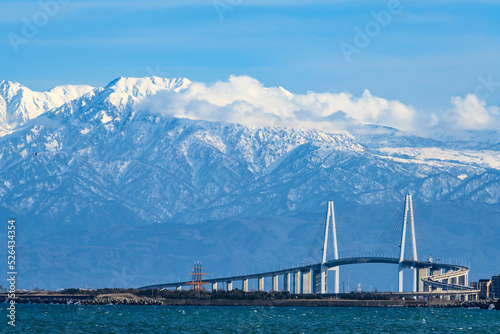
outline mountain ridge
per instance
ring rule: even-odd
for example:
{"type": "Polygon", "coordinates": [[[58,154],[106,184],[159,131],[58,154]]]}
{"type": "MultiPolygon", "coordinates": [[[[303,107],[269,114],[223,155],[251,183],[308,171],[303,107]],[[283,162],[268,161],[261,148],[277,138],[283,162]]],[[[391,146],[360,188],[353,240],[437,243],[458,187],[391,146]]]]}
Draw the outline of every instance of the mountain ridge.
{"type": "MultiPolygon", "coordinates": [[[[128,184],[134,180],[132,170],[147,183],[150,175],[156,175],[167,184],[175,184],[183,191],[162,189],[158,184],[150,184],[155,197],[143,200],[159,210],[148,213],[167,220],[177,215],[179,208],[187,209],[193,203],[211,203],[207,209],[211,211],[221,203],[234,203],[230,212],[246,211],[229,198],[257,191],[264,194],[271,184],[277,192],[294,199],[275,205],[290,209],[306,198],[294,195],[298,191],[287,186],[283,188],[281,184],[291,177],[299,188],[314,182],[321,188],[332,183],[345,200],[354,200],[365,204],[396,200],[406,192],[420,194],[421,201],[468,198],[495,203],[500,202],[500,193],[497,194],[500,164],[500,155],[494,151],[451,150],[444,147],[433,148],[425,145],[436,141],[414,137],[405,141],[416,146],[390,147],[370,146],[369,142],[345,132],[329,134],[323,131],[277,127],[249,127],[232,123],[182,119],[144,109],[142,103],[146,97],[159,91],[173,91],[185,89],[190,82],[183,79],[168,80],[152,77],[143,79],[117,78],[105,88],[99,88],[47,111],[1,142],[2,168],[31,162],[39,167],[19,178],[25,188],[32,180],[34,188],[42,187],[37,179],[40,167],[53,177],[71,178],[80,174],[85,167],[96,179],[86,179],[98,184],[98,193],[105,194],[115,188],[113,198],[120,198],[117,192],[136,193],[136,189],[128,189],[128,184]],[[159,194],[166,191],[169,205],[162,201],[159,194]],[[344,180],[340,182],[328,176],[327,172],[344,180]],[[311,173],[311,180],[300,178],[311,173]],[[58,165],[53,164],[56,157],[60,160],[58,165]],[[142,167],[148,174],[137,169],[142,167]],[[434,189],[437,183],[439,191],[434,189]]],[[[0,196],[12,194],[13,188],[0,185],[0,196]]],[[[121,198],[124,203],[134,203],[129,195],[121,198]]],[[[246,199],[255,205],[266,196],[258,200],[246,199]]],[[[8,185],[16,184],[11,175],[8,185]]],[[[214,212],[210,219],[219,218],[214,212]]],[[[385,136],[389,141],[394,135],[385,136]]],[[[262,213],[269,214],[270,208],[262,213]]]]}

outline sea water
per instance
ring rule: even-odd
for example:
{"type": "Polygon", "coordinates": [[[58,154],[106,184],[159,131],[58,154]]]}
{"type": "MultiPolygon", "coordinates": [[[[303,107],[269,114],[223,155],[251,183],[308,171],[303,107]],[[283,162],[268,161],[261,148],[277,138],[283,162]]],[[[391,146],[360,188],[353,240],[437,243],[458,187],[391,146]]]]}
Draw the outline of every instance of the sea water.
{"type": "Polygon", "coordinates": [[[15,327],[8,325],[7,308],[8,304],[1,304],[0,309],[3,319],[0,324],[0,333],[10,333],[155,333],[496,333],[500,333],[500,311],[473,309],[396,308],[355,308],[327,307],[256,307],[240,306],[234,307],[214,306],[210,307],[192,306],[120,306],[114,305],[96,306],[33,304],[16,304],[15,327]]]}

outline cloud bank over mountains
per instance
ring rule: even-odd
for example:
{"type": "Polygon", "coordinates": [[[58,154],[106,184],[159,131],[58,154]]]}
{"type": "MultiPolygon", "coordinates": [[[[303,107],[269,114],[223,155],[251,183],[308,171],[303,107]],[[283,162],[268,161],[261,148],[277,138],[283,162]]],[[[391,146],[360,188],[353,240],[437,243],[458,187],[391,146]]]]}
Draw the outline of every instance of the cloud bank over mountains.
{"type": "Polygon", "coordinates": [[[177,92],[164,92],[151,97],[145,102],[144,106],[158,112],[166,113],[172,116],[204,120],[233,122],[253,126],[276,126],[283,125],[293,127],[312,128],[329,131],[346,130],[346,125],[355,123],[370,124],[376,124],[393,127],[403,130],[411,130],[413,121],[417,115],[415,109],[398,101],[390,100],[374,96],[366,89],[360,97],[356,97],[347,92],[337,93],[321,93],[309,92],[305,94],[293,94],[282,87],[266,87],[256,79],[246,76],[231,76],[228,81],[220,81],[210,85],[198,82],[193,82],[184,90],[177,92]]]}
{"type": "Polygon", "coordinates": [[[464,97],[456,96],[451,98],[450,105],[437,112],[429,113],[398,101],[375,96],[367,89],[358,97],[348,92],[334,93],[327,92],[323,93],[309,92],[305,94],[294,94],[281,87],[266,87],[256,79],[248,76],[231,76],[228,81],[219,81],[210,85],[199,82],[193,82],[184,89],[177,91],[165,91],[149,97],[143,103],[143,108],[177,117],[215,121],[224,121],[243,124],[249,126],[276,126],[280,125],[327,131],[338,131],[351,130],[353,125],[372,124],[394,128],[423,136],[431,137],[438,132],[457,135],[457,131],[466,130],[497,130],[500,118],[499,108],[495,106],[487,106],[486,102],[472,93],[464,97]]]}
{"type": "MultiPolygon", "coordinates": [[[[228,80],[208,84],[201,82],[192,82],[186,78],[170,79],[156,77],[136,78],[120,78],[111,82],[107,87],[115,91],[109,98],[112,103],[124,106],[130,103],[136,109],[181,118],[211,121],[222,121],[250,126],[282,126],[294,128],[314,129],[330,132],[347,132],[364,134],[368,132],[392,131],[383,127],[395,128],[410,134],[442,140],[450,139],[481,139],[481,131],[490,133],[486,138],[497,138],[500,125],[500,107],[487,105],[486,101],[474,94],[451,97],[449,106],[444,106],[438,111],[421,110],[416,107],[397,100],[392,100],[373,95],[367,88],[359,97],[347,92],[334,93],[330,92],[317,93],[312,91],[302,94],[294,94],[281,87],[266,87],[256,79],[248,76],[239,76],[231,75],[228,80]],[[363,125],[377,125],[378,127],[367,127],[363,125]]],[[[43,93],[34,92],[19,84],[2,81],[0,87],[0,134],[8,133],[18,126],[50,109],[55,108],[95,89],[89,86],[62,86],[43,93]]]]}

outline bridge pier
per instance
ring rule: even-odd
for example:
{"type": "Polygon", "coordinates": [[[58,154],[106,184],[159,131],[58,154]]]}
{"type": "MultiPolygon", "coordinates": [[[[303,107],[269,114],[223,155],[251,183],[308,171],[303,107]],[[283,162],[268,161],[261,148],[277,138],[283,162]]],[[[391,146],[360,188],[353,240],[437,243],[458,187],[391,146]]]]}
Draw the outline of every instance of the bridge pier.
{"type": "Polygon", "coordinates": [[[283,279],[283,290],[288,292],[291,293],[291,273],[289,272],[285,273],[284,272],[283,279]]]}
{"type": "Polygon", "coordinates": [[[422,282],[422,278],[429,276],[429,269],[427,268],[420,268],[419,270],[418,268],[417,279],[418,284],[417,287],[417,292],[425,292],[426,290],[426,288],[423,281],[422,282]]]}
{"type": "Polygon", "coordinates": [[[311,294],[312,292],[312,288],[311,284],[312,282],[311,278],[312,270],[307,270],[302,272],[302,293],[305,294],[311,294]]]}
{"type": "Polygon", "coordinates": [[[327,275],[328,269],[322,265],[321,268],[320,280],[321,280],[320,284],[321,284],[320,288],[320,292],[321,294],[325,294],[328,292],[327,285],[327,275]]]}
{"type": "Polygon", "coordinates": [[[217,291],[217,282],[213,282],[212,285],[212,291],[217,291]]]}
{"type": "Polygon", "coordinates": [[[244,279],[242,285],[243,285],[242,287],[244,292],[248,292],[249,291],[248,286],[248,279],[244,279]]]}
{"type": "Polygon", "coordinates": [[[466,286],[467,284],[468,286],[468,273],[464,273],[464,275],[459,276],[458,279],[458,284],[466,286]]]}
{"type": "Polygon", "coordinates": [[[228,292],[233,290],[233,281],[227,281],[227,290],[228,292]]]}
{"type": "Polygon", "coordinates": [[[321,293],[321,269],[311,267],[312,273],[312,281],[313,293],[321,293]]]}
{"type": "Polygon", "coordinates": [[[418,276],[418,270],[417,268],[413,268],[413,290],[411,291],[416,292],[417,292],[418,276]]]}
{"type": "Polygon", "coordinates": [[[302,293],[301,288],[301,270],[294,272],[294,294],[300,294],[302,293]]]}
{"type": "Polygon", "coordinates": [[[331,269],[335,272],[334,289],[334,293],[337,294],[339,293],[340,280],[339,277],[339,267],[335,267],[331,269]]]}
{"type": "MultiPolygon", "coordinates": [[[[400,292],[400,293],[404,291],[403,283],[403,270],[409,267],[406,267],[400,263],[398,266],[398,292],[400,292]]],[[[415,267],[410,267],[413,271],[413,273],[412,292],[417,292],[418,290],[418,286],[419,278],[418,269],[415,267]]]]}
{"type": "Polygon", "coordinates": [[[264,291],[264,277],[259,277],[258,280],[258,291],[264,291]]]}
{"type": "Polygon", "coordinates": [[[181,291],[182,289],[182,285],[178,285],[176,288],[177,291],[181,291]]]}
{"type": "Polygon", "coordinates": [[[272,276],[272,291],[276,292],[279,291],[278,283],[279,281],[279,276],[276,274],[272,276]]]}
{"type": "MultiPolygon", "coordinates": [[[[437,276],[442,275],[442,269],[438,269],[430,267],[420,268],[419,267],[417,277],[417,292],[441,292],[443,288],[437,287],[432,287],[425,283],[424,279],[428,277],[437,276]]],[[[439,282],[447,284],[448,283],[448,278],[442,278],[438,279],[435,279],[439,282]]],[[[442,298],[442,296],[439,297],[442,298]]]]}
{"type": "Polygon", "coordinates": [[[398,292],[403,292],[403,265],[399,264],[398,267],[398,292]]]}

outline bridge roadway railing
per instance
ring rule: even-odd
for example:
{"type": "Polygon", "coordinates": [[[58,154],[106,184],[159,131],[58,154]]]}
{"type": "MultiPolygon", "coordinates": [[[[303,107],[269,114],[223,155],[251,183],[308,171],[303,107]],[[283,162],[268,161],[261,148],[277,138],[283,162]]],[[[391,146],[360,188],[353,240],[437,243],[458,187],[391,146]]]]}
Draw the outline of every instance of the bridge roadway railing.
{"type": "MultiPolygon", "coordinates": [[[[233,282],[242,281],[243,290],[248,291],[248,280],[255,279],[259,280],[259,291],[264,291],[264,278],[268,277],[272,277],[273,291],[282,290],[297,293],[318,293],[318,281],[322,268],[333,268],[345,265],[369,263],[396,264],[400,265],[399,258],[387,257],[352,257],[328,261],[322,265],[321,263],[309,264],[288,268],[259,273],[247,274],[216,278],[211,278],[203,279],[202,282],[212,284],[212,290],[218,290],[218,283],[227,283],[227,290],[232,290],[233,282]],[[283,276],[283,289],[278,289],[278,276],[283,276]]],[[[411,268],[423,268],[444,269],[450,271],[468,270],[468,268],[462,266],[424,261],[404,260],[401,265],[411,268]]],[[[143,286],[138,289],[164,289],[175,288],[179,290],[184,286],[189,286],[191,281],[176,282],[143,286]]]]}
{"type": "Polygon", "coordinates": [[[469,269],[460,268],[459,270],[452,271],[448,271],[444,273],[437,274],[429,276],[430,277],[434,280],[443,279],[447,279],[459,276],[462,276],[469,273],[469,269]]]}
{"type": "MultiPolygon", "coordinates": [[[[371,263],[380,263],[395,264],[399,264],[399,259],[391,257],[352,257],[350,258],[344,258],[336,260],[332,260],[325,263],[324,265],[328,267],[333,267],[352,264],[371,263]]],[[[453,271],[462,269],[464,270],[468,270],[468,268],[463,266],[457,265],[424,261],[404,259],[401,264],[407,267],[420,268],[430,268],[450,270],[453,271]]]]}

